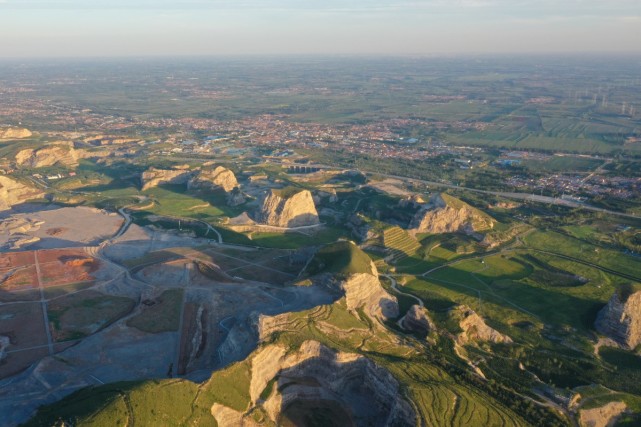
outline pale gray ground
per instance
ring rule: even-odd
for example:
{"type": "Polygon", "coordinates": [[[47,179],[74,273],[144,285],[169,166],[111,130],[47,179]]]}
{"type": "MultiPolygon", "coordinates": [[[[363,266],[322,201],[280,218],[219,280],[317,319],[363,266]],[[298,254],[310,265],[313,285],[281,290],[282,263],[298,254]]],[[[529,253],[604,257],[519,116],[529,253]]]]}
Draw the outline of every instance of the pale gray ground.
{"type": "MultiPolygon", "coordinates": [[[[185,377],[194,380],[203,380],[209,377],[212,371],[247,356],[257,345],[256,319],[259,314],[273,315],[285,312],[298,311],[333,302],[339,296],[322,286],[299,287],[235,279],[233,283],[222,283],[202,276],[190,258],[154,265],[131,272],[120,263],[146,254],[151,250],[180,247],[192,247],[212,244],[212,248],[222,252],[227,247],[207,240],[147,229],[132,225],[123,235],[112,241],[108,238],[98,246],[87,248],[87,252],[103,261],[103,267],[97,274],[99,282],[91,289],[110,295],[125,296],[137,302],[133,312],[104,329],[53,356],[47,356],[25,371],[12,377],[0,379],[0,425],[16,425],[27,420],[40,405],[56,401],[74,391],[87,386],[118,381],[176,376],[181,365],[185,377]],[[137,315],[145,308],[141,301],[156,297],[168,288],[184,288],[179,328],[178,332],[146,333],[126,325],[127,320],[137,315]],[[188,329],[187,305],[200,319],[197,326],[188,329]]],[[[122,219],[90,210],[61,211],[81,217],[78,221],[58,216],[58,226],[100,218],[108,224],[108,228],[90,227],[74,241],[80,243],[82,239],[99,239],[102,233],[116,234],[122,219]]],[[[53,221],[61,212],[57,209],[38,213],[39,217],[53,221]]],[[[261,265],[247,263],[250,268],[261,268],[261,265]]]]}
{"type": "Polygon", "coordinates": [[[0,250],[11,250],[14,242],[23,239],[25,244],[18,244],[19,248],[28,250],[73,247],[95,245],[114,234],[123,223],[123,219],[120,215],[89,207],[62,207],[55,205],[46,206],[35,204],[26,204],[17,206],[10,210],[0,213],[0,250]],[[34,241],[28,245],[27,241],[34,241]]]}

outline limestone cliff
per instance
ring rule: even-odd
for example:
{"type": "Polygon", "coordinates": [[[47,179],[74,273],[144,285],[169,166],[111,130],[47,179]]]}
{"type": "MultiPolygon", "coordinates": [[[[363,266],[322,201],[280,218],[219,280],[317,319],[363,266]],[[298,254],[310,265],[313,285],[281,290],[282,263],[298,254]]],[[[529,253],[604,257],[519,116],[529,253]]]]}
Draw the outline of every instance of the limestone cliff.
{"type": "Polygon", "coordinates": [[[451,309],[449,313],[450,317],[457,321],[462,331],[457,337],[458,344],[463,345],[473,341],[485,341],[495,343],[513,343],[512,339],[508,336],[500,333],[486,324],[484,320],[475,312],[465,305],[460,305],[451,309]]]}
{"type": "Polygon", "coordinates": [[[184,184],[188,182],[192,176],[192,172],[188,169],[184,168],[168,169],[157,169],[151,166],[147,171],[143,172],[141,177],[142,189],[143,191],[157,186],[163,184],[184,184]]]}
{"type": "Polygon", "coordinates": [[[188,183],[188,188],[221,188],[226,192],[231,192],[234,188],[238,187],[238,183],[234,173],[230,170],[221,166],[217,166],[214,170],[203,170],[197,173],[188,183]]]}
{"type": "Polygon", "coordinates": [[[27,138],[33,135],[31,131],[25,128],[12,127],[10,128],[0,129],[0,139],[20,139],[27,138]]]}
{"type": "Polygon", "coordinates": [[[44,193],[37,189],[26,185],[5,176],[0,176],[0,211],[10,209],[13,205],[20,204],[28,200],[43,197],[44,193]]]}
{"type": "Polygon", "coordinates": [[[358,273],[350,276],[345,279],[338,282],[337,285],[345,294],[346,303],[349,310],[354,312],[361,307],[371,317],[383,319],[392,319],[398,317],[399,313],[398,303],[396,298],[385,291],[381,285],[377,275],[362,273],[358,273]]]}
{"type": "Polygon", "coordinates": [[[24,149],[17,153],[15,157],[17,166],[36,168],[58,165],[74,167],[78,165],[78,156],[74,148],[72,143],[64,142],[59,142],[35,149],[24,149]]]}
{"type": "Polygon", "coordinates": [[[311,193],[307,190],[271,190],[263,199],[255,218],[257,222],[278,227],[297,227],[319,224],[318,214],[311,193]]]}
{"type": "Polygon", "coordinates": [[[429,316],[427,309],[418,305],[413,305],[407,312],[403,318],[399,321],[399,325],[405,329],[414,332],[425,335],[429,334],[434,329],[434,325],[429,316]]]}
{"type": "Polygon", "coordinates": [[[251,358],[250,409],[244,414],[216,405],[211,410],[220,426],[253,425],[248,415],[257,407],[261,407],[273,423],[282,424],[285,420],[297,426],[300,422],[300,414],[322,407],[327,417],[344,425],[368,425],[372,426],[411,425],[416,424],[416,415],[410,405],[403,397],[398,383],[390,373],[363,356],[341,352],[337,353],[315,341],[306,341],[294,352],[278,344],[264,347],[251,358]]]}
{"type": "Polygon", "coordinates": [[[632,290],[624,291],[620,290],[613,295],[606,306],[599,313],[595,325],[597,331],[613,339],[626,347],[633,349],[637,347],[641,342],[641,291],[633,292],[632,290]]]}
{"type": "Polygon", "coordinates": [[[448,233],[460,231],[475,232],[490,229],[494,226],[494,222],[489,216],[459,200],[445,194],[432,196],[429,203],[423,206],[415,215],[410,224],[410,228],[418,232],[435,233],[448,233]]]}

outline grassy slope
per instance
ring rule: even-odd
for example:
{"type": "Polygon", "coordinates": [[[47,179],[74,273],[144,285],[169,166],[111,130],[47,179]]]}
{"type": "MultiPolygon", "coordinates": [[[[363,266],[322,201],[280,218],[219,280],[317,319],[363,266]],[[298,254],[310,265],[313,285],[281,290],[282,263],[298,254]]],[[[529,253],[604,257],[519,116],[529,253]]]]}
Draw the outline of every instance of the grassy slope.
{"type": "Polygon", "coordinates": [[[329,272],[341,275],[345,275],[361,273],[371,273],[371,258],[353,243],[348,241],[338,241],[322,248],[317,252],[307,268],[307,272],[312,275],[322,272],[329,272]]]}

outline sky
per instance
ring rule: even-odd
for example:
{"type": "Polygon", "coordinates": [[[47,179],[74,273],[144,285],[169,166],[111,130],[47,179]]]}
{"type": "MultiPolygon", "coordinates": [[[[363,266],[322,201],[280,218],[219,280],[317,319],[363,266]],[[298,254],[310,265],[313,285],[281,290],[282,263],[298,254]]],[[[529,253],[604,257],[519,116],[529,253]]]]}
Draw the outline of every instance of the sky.
{"type": "Polygon", "coordinates": [[[641,53],[641,0],[234,0],[0,0],[0,58],[25,57],[95,57],[128,56],[316,54],[325,55],[433,55],[541,53],[641,53]]]}

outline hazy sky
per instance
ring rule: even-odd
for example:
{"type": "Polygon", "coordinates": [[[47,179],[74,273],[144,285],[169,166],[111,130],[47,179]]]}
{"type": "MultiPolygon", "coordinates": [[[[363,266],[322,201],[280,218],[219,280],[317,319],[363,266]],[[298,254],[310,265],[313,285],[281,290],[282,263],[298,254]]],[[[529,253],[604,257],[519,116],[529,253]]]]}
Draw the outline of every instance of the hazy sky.
{"type": "Polygon", "coordinates": [[[418,54],[548,52],[641,52],[641,0],[299,0],[0,0],[0,57],[49,56],[104,56],[246,54],[418,54]]]}

